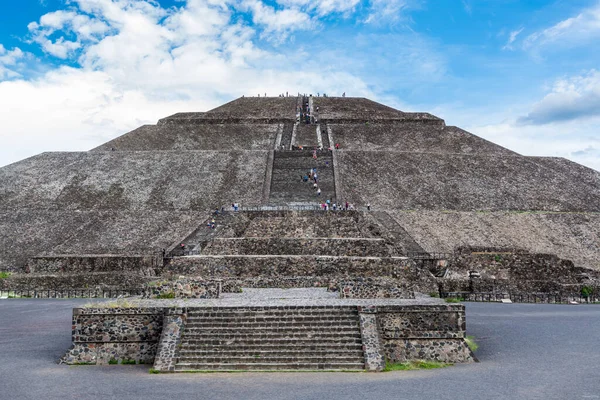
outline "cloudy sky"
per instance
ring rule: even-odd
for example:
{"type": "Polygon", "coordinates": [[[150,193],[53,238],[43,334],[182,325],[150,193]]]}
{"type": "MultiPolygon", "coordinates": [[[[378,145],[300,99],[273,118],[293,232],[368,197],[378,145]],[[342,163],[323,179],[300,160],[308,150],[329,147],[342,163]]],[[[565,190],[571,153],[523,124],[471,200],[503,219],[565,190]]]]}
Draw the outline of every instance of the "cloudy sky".
{"type": "Polygon", "coordinates": [[[600,0],[580,0],[232,0],[19,0],[0,3],[0,167],[43,151],[84,151],[145,123],[155,123],[160,118],[179,111],[203,111],[242,95],[306,92],[368,97],[406,111],[425,111],[522,154],[566,157],[600,171],[600,0]]]}

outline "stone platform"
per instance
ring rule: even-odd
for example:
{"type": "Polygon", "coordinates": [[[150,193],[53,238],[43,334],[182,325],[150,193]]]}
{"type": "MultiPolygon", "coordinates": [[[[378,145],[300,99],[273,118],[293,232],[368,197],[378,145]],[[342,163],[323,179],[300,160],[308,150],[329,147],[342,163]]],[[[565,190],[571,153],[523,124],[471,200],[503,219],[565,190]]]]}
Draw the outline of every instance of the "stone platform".
{"type": "Polygon", "coordinates": [[[216,370],[356,370],[381,371],[386,363],[419,359],[453,363],[470,362],[475,360],[464,339],[466,327],[464,305],[447,303],[427,296],[410,299],[342,299],[322,288],[301,289],[245,289],[239,294],[224,294],[220,299],[150,299],[132,298],[110,303],[97,303],[73,310],[73,345],[62,360],[68,364],[153,363],[155,370],[165,372],[216,370]]]}

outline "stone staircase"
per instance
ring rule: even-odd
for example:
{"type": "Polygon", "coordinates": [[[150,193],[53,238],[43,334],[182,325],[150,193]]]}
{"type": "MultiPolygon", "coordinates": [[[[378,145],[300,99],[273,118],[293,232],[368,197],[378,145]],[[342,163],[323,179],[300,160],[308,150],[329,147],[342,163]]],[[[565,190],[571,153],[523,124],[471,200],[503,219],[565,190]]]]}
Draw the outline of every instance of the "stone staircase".
{"type": "Polygon", "coordinates": [[[285,123],[283,127],[281,143],[280,145],[285,149],[290,149],[292,142],[292,136],[294,127],[294,123],[285,123]]]}
{"type": "Polygon", "coordinates": [[[311,124],[299,123],[296,128],[296,134],[293,145],[297,146],[303,146],[305,150],[313,150],[314,148],[318,148],[319,143],[317,137],[317,125],[311,124]]]}
{"type": "Polygon", "coordinates": [[[286,205],[292,203],[316,203],[323,202],[327,199],[336,199],[333,166],[333,158],[330,152],[326,151],[319,151],[317,159],[313,160],[313,152],[308,150],[298,151],[276,151],[274,155],[272,177],[269,204],[274,205],[286,205]],[[302,182],[301,177],[307,174],[313,168],[317,168],[318,180],[318,184],[321,191],[321,195],[317,196],[316,191],[313,187],[313,182],[302,182]]]}
{"type": "Polygon", "coordinates": [[[286,306],[282,307],[204,308],[190,308],[175,368],[175,372],[211,370],[364,370],[365,362],[357,307],[286,306]]]}
{"type": "Polygon", "coordinates": [[[196,229],[180,242],[175,243],[172,247],[173,248],[169,254],[171,256],[179,256],[189,254],[199,254],[204,244],[205,244],[213,240],[221,234],[223,230],[227,228],[235,216],[233,212],[224,212],[217,215],[212,215],[200,224],[196,229]],[[211,229],[208,224],[214,219],[215,221],[216,229],[211,229]],[[187,246],[184,252],[177,246],[182,243],[183,243],[187,246]]]}

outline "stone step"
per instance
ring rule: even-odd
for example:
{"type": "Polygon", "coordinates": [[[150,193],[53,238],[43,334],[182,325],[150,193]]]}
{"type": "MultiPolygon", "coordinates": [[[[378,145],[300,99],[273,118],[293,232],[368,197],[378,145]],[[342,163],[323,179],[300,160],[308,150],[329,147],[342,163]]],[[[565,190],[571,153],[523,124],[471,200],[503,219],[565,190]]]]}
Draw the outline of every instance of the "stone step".
{"type": "Polygon", "coordinates": [[[178,372],[192,371],[215,370],[262,370],[266,371],[277,370],[330,370],[334,371],[338,370],[342,371],[347,370],[364,370],[364,363],[342,363],[329,362],[325,363],[258,363],[236,364],[206,363],[177,363],[174,370],[178,372]]]}
{"type": "Polygon", "coordinates": [[[223,327],[213,326],[186,326],[185,331],[187,336],[196,335],[201,335],[216,334],[221,336],[226,335],[238,336],[239,335],[259,335],[269,334],[267,335],[286,334],[300,335],[302,334],[309,335],[313,333],[323,335],[329,335],[350,334],[356,331],[358,327],[358,323],[342,326],[333,326],[325,324],[317,325],[307,325],[291,324],[282,326],[278,325],[232,325],[223,327]]]}
{"type": "Polygon", "coordinates": [[[286,339],[309,340],[328,340],[342,342],[345,340],[361,339],[361,335],[357,328],[350,330],[328,331],[327,332],[306,330],[307,331],[284,331],[280,332],[268,331],[232,331],[221,331],[217,332],[207,331],[186,331],[182,342],[189,343],[195,341],[204,339],[217,338],[223,340],[232,340],[241,342],[246,341],[269,340],[286,339]]]}
{"type": "Polygon", "coordinates": [[[269,353],[276,352],[317,352],[321,353],[330,352],[334,353],[363,352],[363,346],[362,341],[357,341],[345,343],[315,341],[307,342],[301,342],[289,340],[281,341],[273,343],[266,342],[250,344],[234,342],[230,342],[219,344],[189,344],[180,350],[180,354],[191,353],[215,353],[228,351],[242,353],[256,353],[265,352],[269,353]]]}
{"type": "Polygon", "coordinates": [[[287,348],[287,346],[309,346],[317,344],[324,346],[337,345],[345,345],[362,344],[362,339],[360,334],[349,337],[343,336],[337,337],[313,337],[309,338],[305,336],[299,338],[291,337],[277,337],[267,338],[263,337],[253,338],[226,338],[222,337],[216,338],[213,336],[206,338],[194,338],[184,337],[181,342],[183,348],[191,350],[205,349],[212,346],[235,346],[239,347],[252,346],[263,346],[276,345],[282,348],[287,348]]]}
{"type": "MultiPolygon", "coordinates": [[[[312,159],[313,153],[313,149],[306,149],[302,150],[282,151],[275,151],[275,159],[280,159],[301,158],[308,158],[312,159]]],[[[317,154],[318,158],[332,158],[332,153],[327,150],[317,150],[317,154]]],[[[316,136],[316,130],[315,133],[316,136]]]]}
{"type": "Polygon", "coordinates": [[[358,318],[358,311],[355,309],[327,309],[293,308],[279,309],[275,308],[257,309],[245,309],[241,310],[235,309],[228,310],[225,308],[215,310],[189,309],[188,316],[190,323],[192,318],[245,318],[255,319],[260,318],[284,318],[303,317],[301,318],[315,317],[331,319],[342,318],[358,318]]]}
{"type": "Polygon", "coordinates": [[[186,329],[196,328],[225,327],[285,327],[289,328],[299,326],[327,327],[334,326],[340,327],[355,326],[359,323],[357,318],[337,319],[332,320],[328,319],[293,319],[291,318],[282,320],[273,318],[264,320],[238,319],[228,319],[216,320],[212,319],[204,320],[194,319],[189,321],[186,325],[186,329]]]}
{"type": "Polygon", "coordinates": [[[302,355],[307,353],[320,355],[331,354],[338,354],[362,356],[363,354],[362,344],[350,344],[346,345],[332,345],[327,347],[319,346],[288,346],[284,347],[276,346],[241,346],[237,347],[227,346],[213,346],[200,349],[192,349],[188,348],[180,350],[179,356],[186,357],[212,355],[236,356],[241,355],[249,356],[262,355],[270,355],[275,353],[279,355],[302,355]]]}
{"type": "Polygon", "coordinates": [[[226,364],[244,364],[267,363],[271,364],[286,363],[327,363],[331,362],[340,363],[364,363],[364,355],[338,355],[334,356],[330,354],[323,356],[308,354],[291,356],[281,355],[275,353],[270,355],[244,356],[223,356],[225,355],[215,356],[197,357],[187,356],[179,357],[177,364],[213,363],[226,364]]]}

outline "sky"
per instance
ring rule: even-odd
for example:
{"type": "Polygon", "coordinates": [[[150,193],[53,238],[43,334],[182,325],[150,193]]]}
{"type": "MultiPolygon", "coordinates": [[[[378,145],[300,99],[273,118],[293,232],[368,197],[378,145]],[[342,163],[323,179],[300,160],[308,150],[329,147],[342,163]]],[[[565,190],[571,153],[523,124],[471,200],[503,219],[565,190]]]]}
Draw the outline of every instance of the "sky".
{"type": "Polygon", "coordinates": [[[430,112],[459,127],[525,155],[564,157],[600,171],[600,0],[113,0],[22,0],[0,2],[0,167],[46,151],[85,151],[144,124],[155,124],[157,120],[177,112],[204,111],[241,96],[302,92],[370,98],[404,111],[430,112]]]}

